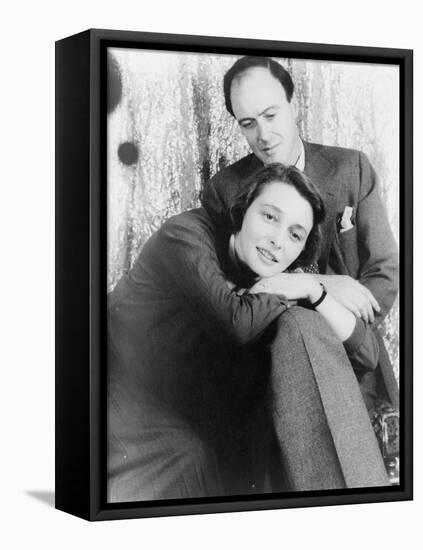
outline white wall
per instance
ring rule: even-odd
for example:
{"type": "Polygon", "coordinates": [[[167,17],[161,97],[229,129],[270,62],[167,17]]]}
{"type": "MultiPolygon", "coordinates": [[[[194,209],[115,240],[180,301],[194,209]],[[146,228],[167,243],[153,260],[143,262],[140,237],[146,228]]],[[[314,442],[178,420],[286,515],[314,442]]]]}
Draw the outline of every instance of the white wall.
{"type": "MultiPolygon", "coordinates": [[[[421,61],[423,43],[417,4],[409,0],[393,4],[357,0],[353,3],[324,0],[243,2],[241,7],[226,0],[209,2],[161,0],[157,2],[101,1],[39,2],[4,3],[0,37],[2,54],[0,95],[1,177],[0,219],[2,260],[0,288],[0,309],[3,319],[0,357],[3,379],[0,386],[1,452],[0,544],[5,548],[109,548],[129,547],[152,548],[256,548],[279,547],[341,549],[406,546],[414,549],[421,540],[422,493],[422,409],[416,406],[415,497],[414,502],[143,520],[90,524],[57,511],[45,504],[54,486],[54,107],[54,41],[90,27],[242,37],[297,41],[411,48],[415,49],[415,98],[423,96],[421,61]],[[30,493],[45,494],[41,499],[30,493]]],[[[415,177],[415,205],[422,205],[422,170],[416,162],[415,177]]],[[[421,388],[421,352],[415,349],[415,387],[421,388]]],[[[416,125],[416,159],[422,147],[421,126],[416,125]]],[[[422,120],[421,103],[415,102],[415,121],[422,120]]],[[[420,255],[417,250],[415,262],[417,272],[421,271],[420,255]]],[[[417,280],[415,295],[418,304],[421,299],[421,291],[417,280]]],[[[417,220],[415,242],[423,236],[417,220]]],[[[423,325],[416,319],[416,340],[423,325]]]]}

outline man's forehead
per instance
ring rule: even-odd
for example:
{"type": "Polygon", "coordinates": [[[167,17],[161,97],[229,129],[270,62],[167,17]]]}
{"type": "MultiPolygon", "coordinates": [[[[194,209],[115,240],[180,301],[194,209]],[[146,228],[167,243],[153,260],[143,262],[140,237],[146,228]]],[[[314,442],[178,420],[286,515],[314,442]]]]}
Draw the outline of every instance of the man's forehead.
{"type": "Polygon", "coordinates": [[[250,67],[241,72],[237,74],[233,81],[232,85],[239,83],[246,80],[255,79],[261,79],[267,81],[270,79],[274,79],[277,83],[278,81],[267,67],[261,67],[250,67]]]}
{"type": "Polygon", "coordinates": [[[262,94],[280,94],[286,98],[285,90],[279,80],[273,76],[269,69],[262,67],[254,67],[246,70],[239,74],[233,81],[231,87],[231,96],[241,94],[251,94],[255,93],[262,94]]]}
{"type": "Polygon", "coordinates": [[[231,100],[234,108],[238,107],[242,109],[262,111],[276,104],[287,101],[285,91],[281,83],[271,73],[268,69],[260,67],[255,67],[243,72],[233,82],[231,88],[231,100]]]}

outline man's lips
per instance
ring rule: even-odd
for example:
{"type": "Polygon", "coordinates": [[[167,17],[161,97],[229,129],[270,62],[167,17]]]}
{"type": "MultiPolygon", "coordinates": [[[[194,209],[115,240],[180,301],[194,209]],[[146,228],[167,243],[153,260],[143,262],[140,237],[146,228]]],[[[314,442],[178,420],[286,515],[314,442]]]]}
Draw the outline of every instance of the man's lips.
{"type": "Polygon", "coordinates": [[[262,148],[262,152],[266,154],[270,154],[280,145],[279,143],[268,147],[262,148]]]}
{"type": "Polygon", "coordinates": [[[267,260],[276,263],[278,263],[278,259],[269,251],[266,249],[260,247],[256,247],[256,248],[260,255],[266,259],[267,260]]]}

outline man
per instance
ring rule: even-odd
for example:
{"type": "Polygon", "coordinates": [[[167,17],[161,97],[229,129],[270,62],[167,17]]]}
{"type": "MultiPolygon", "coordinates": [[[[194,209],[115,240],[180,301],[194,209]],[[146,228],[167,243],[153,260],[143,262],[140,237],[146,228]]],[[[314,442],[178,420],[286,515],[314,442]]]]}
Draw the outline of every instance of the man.
{"type": "MultiPolygon", "coordinates": [[[[274,60],[263,57],[244,57],[235,62],[224,77],[224,91],[227,110],[237,121],[241,130],[252,150],[251,154],[220,171],[205,185],[201,202],[213,217],[223,214],[248,177],[264,165],[274,162],[294,165],[305,172],[319,189],[325,202],[326,218],[322,228],[323,235],[318,277],[330,294],[351,311],[377,327],[392,307],[398,288],[398,268],[397,249],[379,193],[375,172],[364,154],[357,151],[308,143],[300,138],[296,122],[296,108],[293,100],[294,86],[289,73],[274,60]]],[[[394,406],[398,407],[398,387],[383,342],[379,335],[381,377],[365,375],[361,382],[366,403],[370,409],[382,380],[384,384],[382,392],[394,406]]]]}

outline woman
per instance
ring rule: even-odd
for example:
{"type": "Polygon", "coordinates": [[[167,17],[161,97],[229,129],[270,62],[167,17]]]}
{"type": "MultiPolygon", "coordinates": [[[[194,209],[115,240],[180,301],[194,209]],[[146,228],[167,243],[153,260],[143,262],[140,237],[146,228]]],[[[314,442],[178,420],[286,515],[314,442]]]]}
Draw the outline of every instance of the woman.
{"type": "MultiPolygon", "coordinates": [[[[257,417],[269,426],[263,413],[268,407],[289,488],[296,490],[383,485],[388,484],[378,448],[341,340],[359,357],[363,342],[373,353],[371,332],[329,297],[307,273],[286,274],[282,297],[280,272],[309,262],[316,252],[319,224],[324,214],[321,199],[306,177],[294,168],[273,165],[263,169],[247,186],[251,193],[241,197],[232,210],[233,231],[215,225],[202,208],[170,218],[146,244],[130,272],[119,281],[109,299],[108,501],[114,502],[210,496],[253,492],[259,467],[253,461],[260,453],[251,453],[267,440],[256,426],[257,417]],[[359,439],[351,446],[352,425],[323,410],[322,403],[329,408],[331,395],[350,402],[350,409],[358,410],[359,439]],[[319,313],[299,306],[287,308],[286,298],[305,301],[319,313]],[[340,390],[328,390],[328,372],[340,390]],[[298,331],[301,324],[311,331],[312,339],[298,331]],[[254,285],[249,292],[240,292],[234,285],[246,287],[254,285]],[[334,331],[329,330],[322,316],[328,321],[334,331]],[[342,459],[345,455],[348,463],[344,469],[342,459]],[[359,466],[363,456],[367,467],[359,466]]],[[[368,353],[362,367],[367,368],[373,364],[368,353]]]]}

